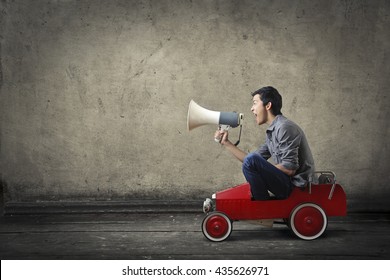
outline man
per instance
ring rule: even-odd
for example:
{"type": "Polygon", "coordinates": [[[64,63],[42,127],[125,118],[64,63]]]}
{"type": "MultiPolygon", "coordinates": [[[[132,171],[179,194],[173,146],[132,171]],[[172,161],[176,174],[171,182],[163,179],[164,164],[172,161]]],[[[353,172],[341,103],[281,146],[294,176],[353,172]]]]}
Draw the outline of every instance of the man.
{"type": "Polygon", "coordinates": [[[284,117],[281,112],[282,104],[282,97],[275,88],[268,86],[260,89],[252,93],[252,100],[253,104],[250,111],[254,114],[257,125],[268,124],[269,126],[266,132],[266,142],[258,148],[255,152],[247,154],[229,141],[227,131],[216,130],[215,138],[220,139],[220,143],[239,160],[243,163],[243,173],[250,185],[253,199],[258,200],[265,200],[270,199],[270,192],[278,199],[286,199],[290,194],[294,186],[300,187],[304,187],[314,172],[314,161],[306,138],[303,131],[298,125],[284,117]],[[274,164],[267,161],[271,157],[274,164]]]}

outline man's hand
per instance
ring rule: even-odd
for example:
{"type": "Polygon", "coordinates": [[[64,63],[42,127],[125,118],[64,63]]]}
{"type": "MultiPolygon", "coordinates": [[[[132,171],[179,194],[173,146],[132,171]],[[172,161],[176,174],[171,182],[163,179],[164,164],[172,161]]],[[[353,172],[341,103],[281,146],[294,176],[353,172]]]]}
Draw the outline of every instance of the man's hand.
{"type": "Polygon", "coordinates": [[[284,173],[289,176],[290,176],[290,177],[295,175],[296,171],[297,170],[292,170],[285,168],[282,164],[278,164],[274,166],[276,167],[284,173]]]}
{"type": "Polygon", "coordinates": [[[231,142],[228,139],[228,132],[227,130],[223,130],[219,129],[215,132],[214,137],[216,139],[218,139],[220,144],[223,145],[229,144],[231,142]]]}

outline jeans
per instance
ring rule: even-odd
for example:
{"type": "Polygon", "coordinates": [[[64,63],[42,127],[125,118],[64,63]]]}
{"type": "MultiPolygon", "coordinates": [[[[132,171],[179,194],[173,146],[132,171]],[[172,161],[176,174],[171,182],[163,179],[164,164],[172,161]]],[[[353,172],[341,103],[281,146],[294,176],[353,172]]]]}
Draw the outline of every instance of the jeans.
{"type": "Polygon", "coordinates": [[[256,200],[266,200],[270,199],[270,194],[269,196],[268,190],[274,194],[277,199],[286,199],[290,194],[292,190],[293,185],[289,176],[284,173],[276,167],[270,163],[257,153],[249,153],[245,158],[242,165],[243,173],[246,179],[249,183],[251,188],[252,197],[256,200]]]}

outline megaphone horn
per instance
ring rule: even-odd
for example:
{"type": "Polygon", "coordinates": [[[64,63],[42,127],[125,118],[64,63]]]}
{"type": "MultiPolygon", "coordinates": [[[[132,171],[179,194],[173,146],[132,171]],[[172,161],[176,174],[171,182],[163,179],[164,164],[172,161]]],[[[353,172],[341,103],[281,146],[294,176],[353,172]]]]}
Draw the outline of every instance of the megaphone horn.
{"type": "Polygon", "coordinates": [[[236,127],[240,125],[243,115],[235,112],[224,112],[212,111],[204,108],[197,104],[195,101],[191,100],[189,106],[187,118],[187,127],[189,131],[195,128],[203,125],[212,124],[223,125],[227,125],[231,127],[236,127]]]}

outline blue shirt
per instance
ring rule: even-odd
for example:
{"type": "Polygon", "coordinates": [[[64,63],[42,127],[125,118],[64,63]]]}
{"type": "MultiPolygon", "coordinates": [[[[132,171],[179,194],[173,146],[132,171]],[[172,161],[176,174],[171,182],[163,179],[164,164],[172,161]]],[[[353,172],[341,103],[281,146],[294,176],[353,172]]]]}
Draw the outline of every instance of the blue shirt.
{"type": "Polygon", "coordinates": [[[294,185],[300,187],[304,187],[312,176],[315,169],[313,157],[311,151],[304,133],[299,126],[282,115],[277,115],[276,117],[266,131],[266,143],[262,145],[255,151],[267,160],[271,157],[275,164],[280,164],[287,169],[296,170],[295,175],[291,178],[294,185]]]}

